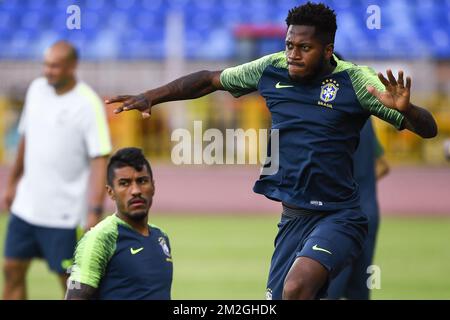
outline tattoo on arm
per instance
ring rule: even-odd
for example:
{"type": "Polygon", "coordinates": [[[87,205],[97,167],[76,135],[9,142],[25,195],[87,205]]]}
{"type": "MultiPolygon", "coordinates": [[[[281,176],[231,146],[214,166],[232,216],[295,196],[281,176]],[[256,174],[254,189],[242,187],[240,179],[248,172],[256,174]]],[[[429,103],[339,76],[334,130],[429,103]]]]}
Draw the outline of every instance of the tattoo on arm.
{"type": "Polygon", "coordinates": [[[404,119],[403,127],[415,133],[424,138],[434,138],[437,134],[437,125],[433,117],[430,112],[425,109],[411,104],[411,109],[406,113],[404,113],[405,118],[404,119]]]}
{"type": "Polygon", "coordinates": [[[150,99],[153,105],[165,102],[172,101],[192,99],[198,98],[223,88],[220,82],[220,77],[221,71],[199,71],[180,78],[171,82],[164,86],[146,92],[146,94],[150,99]]]}
{"type": "Polygon", "coordinates": [[[68,285],[67,293],[66,291],[65,301],[66,300],[88,300],[93,298],[97,290],[97,289],[88,285],[77,282],[73,282],[68,285]]]}

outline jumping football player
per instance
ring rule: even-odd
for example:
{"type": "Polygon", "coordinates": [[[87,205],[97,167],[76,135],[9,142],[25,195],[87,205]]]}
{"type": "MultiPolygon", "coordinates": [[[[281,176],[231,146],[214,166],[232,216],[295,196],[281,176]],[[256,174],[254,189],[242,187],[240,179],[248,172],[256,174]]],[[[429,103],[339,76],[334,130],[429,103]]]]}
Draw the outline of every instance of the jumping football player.
{"type": "Polygon", "coordinates": [[[437,133],[437,126],[431,114],[427,110],[410,103],[411,77],[405,77],[401,70],[395,78],[391,70],[387,70],[387,79],[382,73],[377,74],[370,68],[339,60],[333,55],[335,34],[337,28],[335,12],[326,5],[309,3],[289,10],[287,20],[286,49],[245,64],[219,71],[201,71],[180,78],[168,84],[135,96],[123,95],[108,99],[106,103],[120,103],[115,112],[139,110],[144,117],[149,117],[152,107],[163,102],[197,98],[219,90],[225,90],[237,97],[257,90],[265,99],[272,116],[272,130],[279,130],[279,170],[275,173],[261,176],[254,186],[254,191],[283,204],[283,210],[270,269],[266,297],[274,299],[315,299],[325,295],[328,282],[359,255],[367,234],[367,220],[359,205],[359,192],[353,176],[353,154],[358,144],[360,131],[369,116],[373,115],[391,124],[400,130],[407,129],[424,138],[434,137],[437,133]]]}

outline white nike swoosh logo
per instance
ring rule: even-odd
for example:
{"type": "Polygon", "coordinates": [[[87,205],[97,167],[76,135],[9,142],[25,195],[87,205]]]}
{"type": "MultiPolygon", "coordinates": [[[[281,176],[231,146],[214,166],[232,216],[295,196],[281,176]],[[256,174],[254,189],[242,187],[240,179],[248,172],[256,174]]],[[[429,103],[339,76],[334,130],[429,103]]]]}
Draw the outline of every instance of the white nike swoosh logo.
{"type": "Polygon", "coordinates": [[[279,81],[275,86],[275,88],[279,89],[286,88],[295,87],[292,85],[282,85],[279,81]]]}
{"type": "Polygon", "coordinates": [[[332,253],[329,251],[325,249],[318,247],[317,244],[313,246],[312,249],[316,251],[322,251],[327,253],[331,255],[332,253]]]}

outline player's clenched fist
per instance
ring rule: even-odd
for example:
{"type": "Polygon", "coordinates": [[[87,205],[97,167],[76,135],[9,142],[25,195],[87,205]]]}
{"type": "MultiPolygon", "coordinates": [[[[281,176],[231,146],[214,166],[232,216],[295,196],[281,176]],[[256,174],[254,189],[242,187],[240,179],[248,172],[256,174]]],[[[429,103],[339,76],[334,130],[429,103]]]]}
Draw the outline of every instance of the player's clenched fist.
{"type": "Polygon", "coordinates": [[[140,111],[143,117],[146,118],[150,117],[151,111],[151,105],[152,107],[151,100],[144,94],[134,95],[136,96],[128,95],[122,95],[111,98],[105,100],[105,103],[108,104],[121,103],[121,105],[113,111],[117,114],[123,111],[136,110],[140,111]]]}

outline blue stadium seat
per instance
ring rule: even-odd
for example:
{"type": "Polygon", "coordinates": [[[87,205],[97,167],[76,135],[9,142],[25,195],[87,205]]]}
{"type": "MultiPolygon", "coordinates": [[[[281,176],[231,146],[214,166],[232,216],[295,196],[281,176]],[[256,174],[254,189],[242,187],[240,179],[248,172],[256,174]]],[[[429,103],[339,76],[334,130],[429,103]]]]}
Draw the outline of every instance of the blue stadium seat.
{"type": "MultiPolygon", "coordinates": [[[[42,57],[42,48],[52,39],[67,38],[76,43],[89,59],[161,59],[165,57],[166,17],[171,12],[180,12],[184,15],[185,27],[186,57],[190,59],[228,59],[234,57],[236,48],[236,41],[233,36],[234,28],[240,24],[263,24],[272,23],[284,26],[288,9],[300,4],[299,0],[97,0],[9,0],[0,2],[0,58],[35,59],[42,57]],[[66,26],[67,14],[67,7],[74,4],[81,8],[81,30],[68,30],[66,26]]],[[[380,58],[393,57],[410,58],[428,56],[443,58],[450,58],[450,0],[376,0],[382,14],[380,30],[370,30],[366,27],[367,7],[374,2],[370,0],[323,0],[333,8],[338,14],[338,30],[336,47],[348,58],[380,58]]],[[[269,39],[261,42],[258,49],[260,53],[266,53],[278,47],[278,41],[269,39]]]]}

